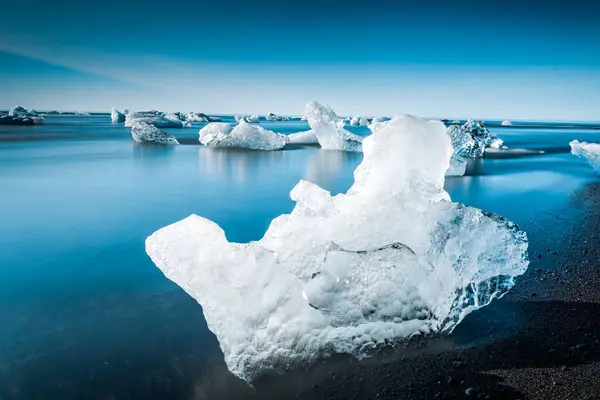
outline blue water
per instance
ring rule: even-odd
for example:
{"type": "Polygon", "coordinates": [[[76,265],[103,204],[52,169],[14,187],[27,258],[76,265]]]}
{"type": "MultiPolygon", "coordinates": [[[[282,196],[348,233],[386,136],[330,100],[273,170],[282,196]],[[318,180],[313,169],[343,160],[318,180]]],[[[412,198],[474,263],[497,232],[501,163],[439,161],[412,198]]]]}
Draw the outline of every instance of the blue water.
{"type": "MultiPolygon", "coordinates": [[[[257,152],[206,148],[197,144],[198,130],[202,125],[171,131],[184,145],[169,148],[137,145],[131,139],[129,129],[111,123],[107,115],[88,116],[49,116],[43,126],[23,127],[0,126],[0,350],[0,398],[126,398],[134,392],[156,398],[189,396],[214,378],[214,370],[223,371],[223,361],[216,340],[207,329],[199,306],[159,272],[144,252],[144,239],[154,231],[194,213],[207,217],[223,227],[229,240],[243,242],[260,238],[273,218],[292,209],[294,204],[289,198],[289,192],[300,179],[310,179],[334,193],[344,192],[352,183],[352,173],[363,155],[302,147],[276,152],[257,152]]],[[[530,123],[526,126],[494,128],[510,148],[541,149],[546,154],[485,159],[472,162],[465,177],[447,179],[446,188],[454,200],[501,214],[528,228],[542,215],[564,207],[576,192],[599,178],[586,163],[569,154],[568,142],[574,139],[600,142],[600,131],[586,125],[566,127],[544,123],[530,123]]],[[[262,122],[265,127],[285,134],[309,129],[305,121],[262,122]]],[[[368,135],[366,127],[350,127],[356,134],[368,135]]]]}

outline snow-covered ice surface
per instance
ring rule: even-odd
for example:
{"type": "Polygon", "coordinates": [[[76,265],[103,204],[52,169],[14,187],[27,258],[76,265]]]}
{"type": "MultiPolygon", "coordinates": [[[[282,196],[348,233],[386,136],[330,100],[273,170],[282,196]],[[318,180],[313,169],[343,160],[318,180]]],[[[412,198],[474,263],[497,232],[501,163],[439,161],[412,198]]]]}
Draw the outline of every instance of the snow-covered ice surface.
{"type": "Polygon", "coordinates": [[[498,138],[481,123],[470,118],[464,125],[451,125],[447,128],[447,132],[451,139],[452,145],[456,154],[463,157],[472,158],[478,158],[483,157],[486,147],[492,147],[499,148],[503,142],[500,138],[498,138]]]}
{"type": "Polygon", "coordinates": [[[248,243],[229,243],[222,228],[211,221],[195,215],[156,231],[146,241],[146,251],[162,272],[201,304],[208,326],[218,339],[228,367],[238,377],[250,381],[270,371],[281,371],[299,364],[312,362],[335,353],[348,353],[360,358],[369,355],[378,346],[401,342],[413,336],[450,331],[469,313],[506,293],[514,284],[514,279],[528,267],[526,235],[514,224],[496,215],[452,202],[443,187],[445,174],[453,151],[445,128],[441,122],[430,122],[409,116],[397,116],[363,141],[364,159],[354,174],[355,181],[347,193],[334,196],[313,183],[301,180],[290,193],[296,205],[292,213],[275,218],[261,240],[248,243]]]}
{"type": "Polygon", "coordinates": [[[222,147],[239,148],[255,150],[278,150],[284,147],[287,142],[285,135],[279,134],[264,128],[258,125],[250,124],[244,119],[240,119],[239,123],[235,126],[231,124],[223,123],[210,123],[199,131],[200,142],[205,145],[215,147],[222,147]]]}
{"type": "Polygon", "coordinates": [[[137,123],[143,122],[154,126],[158,128],[181,128],[185,126],[188,126],[186,122],[182,121],[174,114],[165,115],[164,113],[154,110],[149,111],[138,111],[126,115],[125,124],[126,127],[133,127],[137,123]]]}
{"type": "Polygon", "coordinates": [[[597,173],[600,173],[600,144],[595,143],[579,142],[578,140],[574,140],[569,143],[571,149],[571,153],[576,156],[585,159],[592,167],[597,173]]]}
{"type": "Polygon", "coordinates": [[[112,108],[111,113],[111,119],[113,123],[120,123],[125,122],[126,117],[125,113],[119,111],[115,108],[112,108]]]}
{"type": "Polygon", "coordinates": [[[311,129],[317,137],[318,141],[322,148],[346,151],[358,152],[362,152],[362,137],[355,135],[344,129],[344,121],[340,119],[330,107],[321,105],[315,101],[311,101],[305,105],[305,114],[311,129]]]}
{"type": "Polygon", "coordinates": [[[512,126],[513,124],[510,120],[506,119],[502,121],[501,126],[512,126]]]}
{"type": "Polygon", "coordinates": [[[310,145],[319,144],[319,142],[314,130],[310,130],[287,135],[288,143],[291,144],[306,145],[310,145]]]}
{"type": "Polygon", "coordinates": [[[150,124],[143,122],[137,122],[132,128],[131,132],[133,140],[139,143],[147,143],[169,145],[179,144],[175,137],[174,137],[169,133],[162,130],[150,124]]]}

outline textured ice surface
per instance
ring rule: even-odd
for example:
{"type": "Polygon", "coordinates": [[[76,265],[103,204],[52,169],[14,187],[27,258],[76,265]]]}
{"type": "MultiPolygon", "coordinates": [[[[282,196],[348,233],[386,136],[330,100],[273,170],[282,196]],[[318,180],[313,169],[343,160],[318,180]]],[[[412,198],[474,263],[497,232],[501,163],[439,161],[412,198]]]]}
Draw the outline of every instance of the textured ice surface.
{"type": "Polygon", "coordinates": [[[265,118],[266,120],[271,121],[282,121],[289,120],[289,117],[279,116],[272,113],[269,113],[265,118]]]}
{"type": "Polygon", "coordinates": [[[369,124],[369,120],[366,118],[360,118],[359,123],[360,126],[368,126],[369,124]]]}
{"type": "Polygon", "coordinates": [[[569,143],[571,148],[571,153],[577,156],[586,160],[592,167],[596,172],[600,173],[600,144],[595,143],[579,142],[578,140],[574,140],[569,143]]]}
{"type": "Polygon", "coordinates": [[[168,145],[179,144],[175,137],[174,137],[169,133],[162,130],[154,126],[144,122],[137,122],[132,128],[131,132],[133,140],[139,143],[147,143],[168,145]]]}
{"type": "Polygon", "coordinates": [[[307,145],[320,144],[314,130],[310,130],[287,135],[288,143],[292,144],[307,145]]]}
{"type": "Polygon", "coordinates": [[[258,114],[254,114],[249,117],[247,117],[247,121],[251,123],[258,123],[260,120],[260,116],[258,114]]]}
{"type": "Polygon", "coordinates": [[[240,148],[256,150],[278,150],[285,146],[287,140],[285,136],[266,129],[258,125],[251,125],[242,118],[237,126],[231,124],[221,123],[211,123],[200,130],[199,134],[201,143],[208,146],[217,147],[223,147],[240,148]]]}
{"type": "Polygon", "coordinates": [[[208,326],[218,339],[228,368],[241,379],[251,380],[269,371],[280,371],[301,363],[314,361],[335,353],[348,353],[358,357],[368,356],[379,345],[397,343],[416,335],[450,331],[469,313],[507,292],[514,285],[514,277],[523,273],[528,265],[526,235],[514,224],[498,216],[451,201],[443,188],[445,174],[453,151],[443,123],[429,122],[410,116],[397,116],[363,142],[364,160],[354,173],[354,183],[347,193],[334,196],[315,184],[301,180],[290,193],[296,205],[292,213],[275,218],[261,240],[248,243],[229,243],[222,228],[211,221],[195,215],[156,231],[146,241],[146,252],[168,278],[174,281],[201,304],[208,326]]]}
{"type": "Polygon", "coordinates": [[[194,112],[189,112],[186,117],[186,121],[191,122],[209,122],[208,118],[207,117],[203,115],[199,115],[194,112]]]}
{"type": "Polygon", "coordinates": [[[138,111],[126,115],[125,124],[126,127],[133,127],[137,123],[143,122],[154,126],[158,128],[181,128],[187,125],[174,114],[170,114],[169,118],[162,112],[154,110],[149,111],[138,111]]]}
{"type": "Polygon", "coordinates": [[[115,108],[112,108],[111,113],[111,119],[113,123],[120,123],[125,122],[126,117],[124,113],[120,112],[115,108]]]}
{"type": "Polygon", "coordinates": [[[44,124],[44,118],[37,113],[34,109],[28,111],[23,107],[19,106],[15,106],[9,110],[8,115],[3,117],[0,121],[0,124],[11,125],[25,125],[44,124]]]}
{"type": "Polygon", "coordinates": [[[466,170],[467,164],[467,160],[460,156],[453,154],[450,160],[449,166],[446,172],[445,176],[464,176],[466,170]]]}
{"type": "Polygon", "coordinates": [[[502,144],[502,140],[498,138],[486,128],[482,122],[469,119],[466,123],[461,126],[457,125],[452,125],[448,127],[447,132],[451,139],[452,145],[456,154],[463,157],[476,158],[483,157],[485,148],[493,146],[497,148],[502,144]]]}
{"type": "Polygon", "coordinates": [[[504,126],[512,126],[513,124],[510,120],[506,119],[502,121],[501,125],[504,126]]]}
{"type": "Polygon", "coordinates": [[[347,151],[358,152],[362,151],[362,137],[355,135],[344,129],[344,123],[335,113],[330,107],[321,105],[313,100],[305,105],[305,114],[311,129],[317,137],[318,141],[322,148],[347,151]]]}
{"type": "Polygon", "coordinates": [[[358,126],[360,124],[360,120],[358,116],[355,116],[351,118],[349,122],[351,126],[358,126]]]}

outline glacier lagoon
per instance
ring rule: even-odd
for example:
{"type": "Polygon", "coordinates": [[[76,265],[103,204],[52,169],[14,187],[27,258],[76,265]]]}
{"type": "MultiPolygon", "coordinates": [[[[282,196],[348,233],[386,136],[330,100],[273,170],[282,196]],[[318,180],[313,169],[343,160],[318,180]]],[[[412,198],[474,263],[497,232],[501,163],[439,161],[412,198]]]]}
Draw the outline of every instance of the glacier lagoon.
{"type": "MultiPolygon", "coordinates": [[[[8,398],[14,392],[26,398],[45,393],[81,393],[86,391],[99,394],[146,392],[157,396],[175,396],[217,385],[215,375],[231,383],[222,389],[245,391],[245,387],[232,385],[216,340],[206,326],[198,304],[159,272],[144,252],[144,240],[151,232],[194,213],[211,219],[223,227],[229,241],[244,242],[261,238],[273,217],[290,212],[294,204],[289,198],[289,192],[301,178],[314,182],[335,194],[346,191],[353,181],[352,172],[362,160],[362,154],[328,151],[299,145],[276,153],[206,148],[198,144],[198,128],[204,124],[170,131],[182,145],[169,148],[133,144],[129,129],[111,124],[109,115],[86,116],[48,116],[44,126],[20,127],[0,126],[0,163],[3,173],[0,179],[0,220],[5,228],[0,236],[0,300],[3,310],[0,320],[0,388],[8,398]]],[[[521,225],[531,239],[540,216],[560,210],[578,190],[598,177],[586,163],[569,154],[570,140],[600,142],[600,132],[587,126],[564,126],[548,123],[531,123],[524,126],[513,121],[514,126],[500,127],[487,123],[511,149],[544,150],[544,155],[500,154],[471,162],[465,177],[447,178],[445,187],[453,200],[499,214],[521,225]]],[[[308,123],[299,121],[261,121],[266,129],[286,134],[308,130],[308,123]]],[[[363,137],[369,134],[367,126],[351,126],[346,129],[363,137]]],[[[222,116],[225,122],[234,122],[233,116],[222,116]]]]}

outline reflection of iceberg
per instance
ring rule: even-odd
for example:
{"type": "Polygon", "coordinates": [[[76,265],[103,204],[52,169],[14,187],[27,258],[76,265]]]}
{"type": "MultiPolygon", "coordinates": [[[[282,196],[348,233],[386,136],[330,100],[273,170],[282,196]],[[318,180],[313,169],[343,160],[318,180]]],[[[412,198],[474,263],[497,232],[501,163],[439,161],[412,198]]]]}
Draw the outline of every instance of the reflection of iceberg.
{"type": "Polygon", "coordinates": [[[206,117],[199,115],[194,112],[189,112],[186,117],[186,121],[191,122],[209,122],[209,121],[206,117]]]}
{"type": "Polygon", "coordinates": [[[243,149],[229,148],[217,148],[213,147],[199,146],[198,155],[200,164],[201,174],[209,179],[222,182],[233,182],[243,183],[250,179],[255,178],[264,174],[264,170],[272,171],[281,162],[281,158],[285,156],[284,152],[270,151],[255,151],[243,149]]]}
{"type": "Polygon", "coordinates": [[[315,134],[321,147],[325,149],[329,149],[358,152],[362,151],[362,138],[344,129],[344,122],[340,120],[333,110],[327,106],[323,106],[313,100],[305,105],[305,114],[311,129],[315,134]]]}
{"type": "Polygon", "coordinates": [[[146,251],[164,274],[201,303],[208,326],[218,337],[228,368],[238,377],[251,380],[270,370],[282,370],[302,362],[309,362],[340,352],[362,357],[379,345],[403,340],[415,335],[450,331],[470,312],[505,294],[514,284],[514,277],[523,273],[528,265],[526,236],[516,225],[498,216],[450,201],[443,187],[452,149],[443,124],[406,116],[397,116],[383,128],[364,140],[364,160],[354,173],[355,182],[348,192],[333,197],[318,186],[302,180],[290,193],[297,205],[291,213],[274,219],[261,241],[242,244],[228,242],[222,229],[216,223],[194,215],[156,232],[146,240],[146,251]]]}
{"type": "Polygon", "coordinates": [[[74,115],[83,116],[90,116],[91,114],[87,112],[80,111],[76,111],[74,114],[74,115]]]}
{"type": "Polygon", "coordinates": [[[125,122],[125,117],[126,119],[125,113],[119,112],[116,108],[112,108],[111,113],[111,119],[113,123],[120,123],[125,122]]]}
{"type": "Polygon", "coordinates": [[[510,120],[506,119],[503,121],[502,121],[501,125],[504,126],[512,126],[513,124],[510,120]]]}
{"type": "Polygon", "coordinates": [[[132,137],[135,142],[141,143],[164,144],[166,145],[179,144],[179,143],[171,134],[160,129],[152,125],[148,124],[144,122],[138,122],[133,126],[131,131],[132,137]]]}
{"type": "Polygon", "coordinates": [[[248,149],[255,150],[278,150],[285,146],[287,141],[285,135],[279,134],[257,125],[251,125],[242,118],[237,126],[224,123],[211,123],[200,130],[199,134],[201,143],[208,146],[217,147],[227,147],[248,149]]]}
{"type": "Polygon", "coordinates": [[[171,114],[167,117],[164,113],[154,110],[150,111],[138,111],[126,115],[125,124],[126,127],[133,127],[136,123],[143,122],[154,126],[158,128],[181,128],[188,125],[180,120],[175,114],[171,114]]]}
{"type": "Polygon", "coordinates": [[[455,125],[448,126],[447,132],[450,137],[456,154],[463,157],[474,158],[478,158],[483,157],[485,149],[489,147],[499,148],[503,142],[487,129],[482,122],[469,119],[466,123],[461,126],[455,125]]]}
{"type": "Polygon", "coordinates": [[[578,140],[574,140],[569,143],[571,149],[571,153],[576,156],[585,159],[592,167],[596,172],[600,173],[600,144],[595,143],[579,142],[578,140]]]}
{"type": "Polygon", "coordinates": [[[340,175],[343,171],[347,171],[349,164],[357,165],[362,157],[360,153],[346,152],[336,152],[316,151],[314,155],[308,160],[303,178],[308,181],[316,184],[322,187],[329,187],[335,181],[339,181],[340,175]]]}
{"type": "Polygon", "coordinates": [[[319,144],[318,138],[313,130],[311,130],[295,133],[287,135],[288,142],[289,144],[306,145],[310,145],[319,144]]]}

